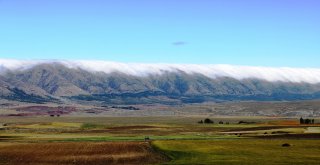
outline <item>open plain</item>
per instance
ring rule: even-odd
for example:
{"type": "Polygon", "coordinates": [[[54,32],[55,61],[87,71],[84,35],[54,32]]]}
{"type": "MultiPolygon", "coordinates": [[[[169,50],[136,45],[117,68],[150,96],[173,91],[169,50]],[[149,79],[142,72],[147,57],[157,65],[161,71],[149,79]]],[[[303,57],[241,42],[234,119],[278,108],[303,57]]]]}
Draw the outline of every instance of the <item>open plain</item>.
{"type": "Polygon", "coordinates": [[[63,165],[80,164],[271,164],[317,164],[320,160],[320,128],[319,119],[315,118],[313,124],[299,124],[299,118],[248,116],[244,117],[234,116],[174,116],[116,117],[106,116],[102,117],[94,116],[88,117],[67,115],[58,117],[42,116],[4,116],[0,117],[1,124],[0,131],[0,164],[12,165],[19,164],[28,165],[39,164],[59,164],[63,165]],[[208,118],[214,123],[202,123],[208,118]]]}

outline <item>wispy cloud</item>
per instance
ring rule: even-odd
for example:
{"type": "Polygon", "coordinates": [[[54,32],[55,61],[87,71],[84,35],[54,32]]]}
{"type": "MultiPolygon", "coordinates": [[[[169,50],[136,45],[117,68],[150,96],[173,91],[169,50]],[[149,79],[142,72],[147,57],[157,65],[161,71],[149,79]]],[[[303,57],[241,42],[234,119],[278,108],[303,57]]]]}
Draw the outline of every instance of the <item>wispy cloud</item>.
{"type": "Polygon", "coordinates": [[[172,45],[177,46],[182,46],[188,44],[187,42],[183,41],[175,41],[177,42],[173,42],[172,45]]]}

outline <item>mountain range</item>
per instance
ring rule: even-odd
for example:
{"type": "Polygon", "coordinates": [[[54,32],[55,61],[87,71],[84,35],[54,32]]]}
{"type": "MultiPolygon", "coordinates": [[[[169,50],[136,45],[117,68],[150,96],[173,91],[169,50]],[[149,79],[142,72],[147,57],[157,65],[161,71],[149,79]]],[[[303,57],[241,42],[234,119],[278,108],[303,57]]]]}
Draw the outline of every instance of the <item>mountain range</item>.
{"type": "MultiPolygon", "coordinates": [[[[64,62],[39,62],[32,65],[28,64],[22,67],[10,68],[8,63],[4,64],[2,61],[0,76],[0,98],[3,100],[10,100],[23,102],[38,103],[54,102],[59,103],[69,102],[86,103],[113,104],[169,104],[200,103],[210,101],[214,102],[244,100],[272,101],[293,100],[301,100],[316,99],[320,98],[320,82],[294,81],[287,81],[275,78],[277,80],[271,80],[264,77],[254,76],[242,76],[240,79],[237,75],[225,74],[216,74],[213,76],[209,76],[200,72],[191,72],[189,70],[171,67],[170,69],[165,69],[150,65],[144,66],[144,70],[153,70],[142,75],[136,74],[142,71],[135,69],[135,72],[126,73],[120,69],[114,69],[107,72],[102,69],[98,70],[94,70],[89,67],[70,67],[64,62]],[[154,72],[156,67],[158,72],[154,72]]],[[[318,74],[312,75],[312,73],[318,73],[318,70],[312,70],[308,76],[307,72],[305,76],[318,78],[318,74]]],[[[297,70],[287,73],[292,77],[297,70]]],[[[286,77],[285,72],[280,72],[282,76],[286,77]]],[[[116,67],[129,67],[125,65],[116,67]]]]}

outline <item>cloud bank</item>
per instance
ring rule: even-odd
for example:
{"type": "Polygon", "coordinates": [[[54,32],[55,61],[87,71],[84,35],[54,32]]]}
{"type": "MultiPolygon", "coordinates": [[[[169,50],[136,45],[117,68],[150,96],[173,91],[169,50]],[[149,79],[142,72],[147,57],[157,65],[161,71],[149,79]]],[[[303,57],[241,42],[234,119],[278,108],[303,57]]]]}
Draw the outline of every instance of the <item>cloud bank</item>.
{"type": "Polygon", "coordinates": [[[280,81],[284,82],[305,83],[309,83],[313,84],[320,83],[320,68],[300,68],[278,67],[262,67],[244,66],[222,65],[216,65],[180,64],[171,64],[157,63],[153,64],[139,63],[124,63],[105,61],[76,60],[72,61],[66,60],[22,60],[0,59],[0,72],[3,72],[7,70],[18,71],[29,69],[37,65],[46,64],[58,63],[73,69],[83,69],[92,72],[102,72],[106,73],[119,72],[135,76],[161,75],[166,72],[184,72],[188,74],[201,74],[210,78],[229,77],[240,80],[249,78],[260,79],[272,82],[280,81]]]}

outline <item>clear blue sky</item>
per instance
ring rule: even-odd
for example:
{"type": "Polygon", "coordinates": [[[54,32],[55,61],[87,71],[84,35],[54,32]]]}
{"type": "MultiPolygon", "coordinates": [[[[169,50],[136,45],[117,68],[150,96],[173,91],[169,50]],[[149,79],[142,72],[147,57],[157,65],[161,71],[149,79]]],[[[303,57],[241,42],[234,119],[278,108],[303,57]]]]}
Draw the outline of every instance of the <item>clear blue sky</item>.
{"type": "Polygon", "coordinates": [[[255,65],[262,66],[320,67],[320,0],[314,0],[0,0],[0,58],[27,59],[77,59],[108,60],[122,62],[178,63],[255,65]]]}

